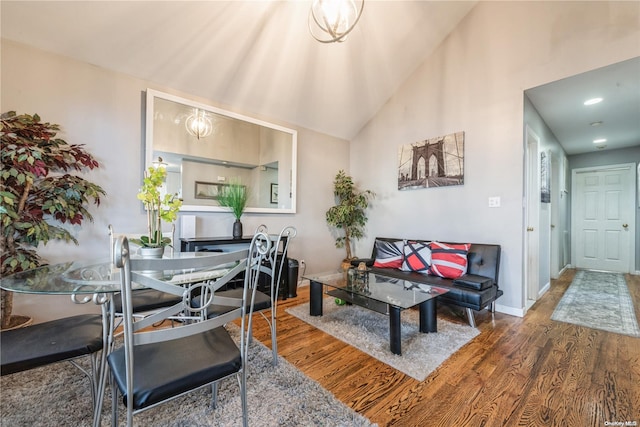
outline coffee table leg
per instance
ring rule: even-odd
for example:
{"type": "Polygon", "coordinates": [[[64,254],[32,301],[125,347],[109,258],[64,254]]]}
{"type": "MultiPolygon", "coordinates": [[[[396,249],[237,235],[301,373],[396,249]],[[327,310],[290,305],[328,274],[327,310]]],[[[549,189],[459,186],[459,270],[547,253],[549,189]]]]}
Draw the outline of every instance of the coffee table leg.
{"type": "Polygon", "coordinates": [[[437,332],[437,315],[436,302],[435,297],[424,302],[419,305],[419,317],[420,315],[419,324],[420,332],[426,333],[431,332],[437,332]]]}
{"type": "Polygon", "coordinates": [[[310,316],[322,316],[323,312],[323,286],[320,282],[310,281],[310,316]]]}
{"type": "Polygon", "coordinates": [[[401,355],[401,319],[400,315],[401,311],[398,307],[389,306],[389,318],[390,326],[389,330],[390,336],[390,349],[393,354],[401,355]]]}

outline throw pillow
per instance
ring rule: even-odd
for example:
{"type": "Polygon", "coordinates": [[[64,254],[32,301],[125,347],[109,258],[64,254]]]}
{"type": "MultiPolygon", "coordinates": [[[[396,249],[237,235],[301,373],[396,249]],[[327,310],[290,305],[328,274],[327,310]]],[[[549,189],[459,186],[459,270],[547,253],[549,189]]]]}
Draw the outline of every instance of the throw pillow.
{"type": "Polygon", "coordinates": [[[429,270],[429,274],[451,279],[457,279],[466,273],[468,264],[467,259],[467,255],[471,245],[469,244],[450,244],[438,242],[431,242],[431,266],[429,270]]]}
{"type": "Polygon", "coordinates": [[[429,242],[406,241],[404,248],[404,261],[402,265],[402,271],[413,271],[425,274],[427,274],[431,263],[431,251],[429,242]]]}
{"type": "Polygon", "coordinates": [[[404,241],[391,241],[375,240],[375,256],[374,267],[385,268],[400,268],[402,265],[404,255],[403,254],[404,241]]]}

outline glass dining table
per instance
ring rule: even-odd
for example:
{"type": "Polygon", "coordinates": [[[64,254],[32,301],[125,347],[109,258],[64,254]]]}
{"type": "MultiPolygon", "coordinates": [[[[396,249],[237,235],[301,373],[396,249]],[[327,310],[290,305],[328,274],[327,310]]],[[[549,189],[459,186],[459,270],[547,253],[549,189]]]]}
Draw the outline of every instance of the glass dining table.
{"type": "MultiPolygon", "coordinates": [[[[97,373],[98,383],[98,398],[94,409],[93,426],[99,426],[106,379],[106,358],[113,344],[115,326],[113,312],[110,305],[113,294],[121,291],[121,270],[110,260],[74,261],[48,265],[8,275],[0,279],[0,287],[5,290],[20,293],[48,295],[69,295],[73,303],[78,304],[94,303],[100,307],[103,327],[103,348],[97,373]]],[[[132,255],[132,269],[141,274],[149,274],[155,278],[174,285],[183,285],[222,277],[230,269],[222,269],[218,267],[213,270],[203,269],[173,270],[145,270],[146,260],[132,255]]],[[[213,252],[176,252],[170,251],[163,259],[180,259],[213,257],[221,254],[213,252]]],[[[145,289],[143,285],[134,282],[132,289],[145,289]]]]}

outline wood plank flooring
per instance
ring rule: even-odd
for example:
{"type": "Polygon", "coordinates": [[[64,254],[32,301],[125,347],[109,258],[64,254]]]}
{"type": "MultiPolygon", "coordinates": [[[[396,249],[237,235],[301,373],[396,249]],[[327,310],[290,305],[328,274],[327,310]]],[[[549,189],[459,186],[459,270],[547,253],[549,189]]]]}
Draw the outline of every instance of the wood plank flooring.
{"type": "MultiPolygon", "coordinates": [[[[550,289],[528,312],[524,319],[497,313],[478,312],[476,318],[481,334],[455,354],[423,381],[417,381],[286,313],[285,308],[309,301],[309,287],[299,287],[297,298],[282,301],[278,307],[278,344],[279,354],[336,396],[340,400],[380,426],[584,426],[627,425],[640,426],[640,339],[550,320],[553,311],[575,274],[575,270],[566,270],[558,280],[553,280],[550,289]]],[[[634,302],[636,317],[640,320],[640,276],[626,276],[634,302]]],[[[270,337],[266,322],[256,317],[253,335],[270,347],[270,337]]],[[[466,323],[462,314],[445,308],[438,313],[456,322],[466,323]]]]}

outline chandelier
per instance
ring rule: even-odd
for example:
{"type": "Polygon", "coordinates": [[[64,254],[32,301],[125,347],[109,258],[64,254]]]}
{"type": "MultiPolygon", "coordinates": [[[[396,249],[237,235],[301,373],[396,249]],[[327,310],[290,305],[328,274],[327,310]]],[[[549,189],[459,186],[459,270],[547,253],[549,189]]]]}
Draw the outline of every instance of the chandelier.
{"type": "Polygon", "coordinates": [[[203,110],[199,109],[194,109],[193,113],[186,118],[185,125],[186,129],[188,133],[194,136],[198,139],[204,138],[212,134],[213,128],[213,124],[211,118],[207,112],[203,110]]]}
{"type": "Polygon", "coordinates": [[[361,17],[364,5],[364,0],[313,0],[308,19],[309,30],[312,36],[318,41],[324,43],[343,42],[361,17]]]}

